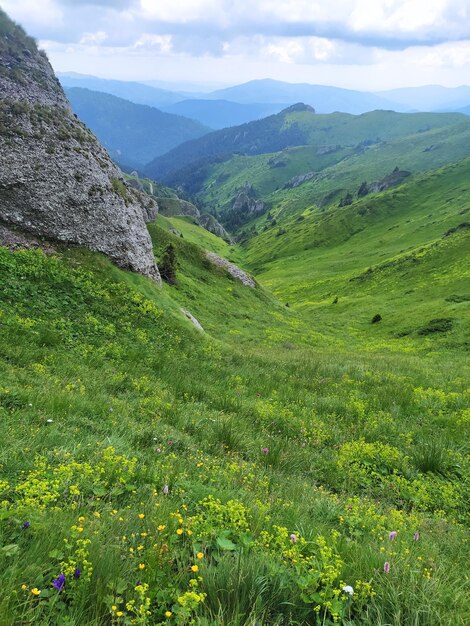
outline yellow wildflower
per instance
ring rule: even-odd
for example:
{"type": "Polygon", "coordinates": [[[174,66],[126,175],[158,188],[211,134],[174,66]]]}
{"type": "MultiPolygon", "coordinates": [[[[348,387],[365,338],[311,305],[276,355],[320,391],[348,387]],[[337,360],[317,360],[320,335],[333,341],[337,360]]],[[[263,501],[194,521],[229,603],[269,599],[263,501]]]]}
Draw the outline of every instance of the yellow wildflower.
{"type": "Polygon", "coordinates": [[[28,589],[27,588],[27,585],[23,584],[22,586],[21,584],[21,589],[24,590],[28,589]]]}
{"type": "Polygon", "coordinates": [[[170,611],[166,611],[165,613],[165,617],[169,618],[170,617],[172,616],[172,612],[170,611]]]}
{"type": "Polygon", "coordinates": [[[204,556],[205,555],[201,552],[198,552],[197,555],[196,555],[198,559],[202,559],[204,556]]]}
{"type": "Polygon", "coordinates": [[[198,565],[193,565],[192,564],[191,569],[193,572],[198,572],[199,568],[198,565]]]}
{"type": "Polygon", "coordinates": [[[139,519],[143,519],[145,518],[145,514],[143,513],[139,513],[138,515],[139,519]]]}
{"type": "Polygon", "coordinates": [[[183,534],[183,530],[180,528],[178,528],[176,532],[178,535],[182,535],[183,534]]]}
{"type": "Polygon", "coordinates": [[[157,530],[161,532],[162,531],[167,527],[164,525],[159,525],[157,529],[157,530]]]}
{"type": "Polygon", "coordinates": [[[139,569],[141,570],[145,569],[145,564],[141,563],[138,566],[139,569]]]}
{"type": "Polygon", "coordinates": [[[41,594],[41,590],[39,590],[39,589],[35,587],[31,589],[31,593],[35,596],[39,596],[41,594]]]}

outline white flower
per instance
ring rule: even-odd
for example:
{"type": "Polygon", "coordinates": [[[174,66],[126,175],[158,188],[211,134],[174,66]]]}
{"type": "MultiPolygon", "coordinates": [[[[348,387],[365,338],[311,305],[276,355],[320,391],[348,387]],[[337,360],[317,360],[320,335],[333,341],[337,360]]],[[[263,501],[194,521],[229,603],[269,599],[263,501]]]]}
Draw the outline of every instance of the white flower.
{"type": "Polygon", "coordinates": [[[53,419],[49,418],[48,420],[47,418],[47,423],[52,423],[53,421],[53,419]]]}
{"type": "Polygon", "coordinates": [[[349,585],[345,585],[342,589],[344,592],[351,596],[353,595],[354,591],[353,587],[349,585]]]}

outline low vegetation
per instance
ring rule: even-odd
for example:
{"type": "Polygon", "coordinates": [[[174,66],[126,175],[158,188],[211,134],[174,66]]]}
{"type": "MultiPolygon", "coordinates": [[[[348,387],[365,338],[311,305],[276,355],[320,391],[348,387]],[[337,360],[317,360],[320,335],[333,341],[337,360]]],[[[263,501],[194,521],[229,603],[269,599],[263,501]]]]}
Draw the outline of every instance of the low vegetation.
{"type": "Polygon", "coordinates": [[[178,259],[178,283],[161,291],[147,279],[118,270],[98,255],[67,249],[52,258],[39,251],[0,252],[1,429],[0,564],[2,571],[0,623],[68,624],[269,625],[465,625],[469,609],[467,558],[470,486],[468,445],[470,425],[464,356],[461,351],[406,338],[388,353],[364,332],[360,350],[353,354],[335,344],[332,332],[281,305],[261,289],[248,289],[206,261],[199,246],[169,232],[165,218],[151,228],[157,258],[171,242],[178,259]],[[188,324],[178,310],[184,304],[208,331],[202,335],[188,324]]]}

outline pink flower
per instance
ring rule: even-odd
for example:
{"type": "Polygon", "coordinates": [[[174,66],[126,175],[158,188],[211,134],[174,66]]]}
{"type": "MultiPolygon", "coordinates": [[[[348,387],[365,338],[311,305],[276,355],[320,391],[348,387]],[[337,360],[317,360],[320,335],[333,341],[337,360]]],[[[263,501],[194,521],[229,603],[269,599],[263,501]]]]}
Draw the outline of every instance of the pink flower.
{"type": "Polygon", "coordinates": [[[291,534],[290,537],[290,539],[292,543],[296,543],[297,539],[297,538],[295,534],[291,534]]]}
{"type": "Polygon", "coordinates": [[[418,541],[420,537],[420,536],[419,532],[416,532],[413,537],[414,542],[415,541],[418,541]]]}
{"type": "Polygon", "coordinates": [[[268,448],[264,448],[263,451],[264,454],[266,454],[270,451],[269,450],[268,448]]]}
{"type": "Polygon", "coordinates": [[[397,535],[397,531],[393,531],[389,533],[389,539],[390,541],[394,541],[397,535]]]}
{"type": "Polygon", "coordinates": [[[390,564],[389,562],[385,562],[383,568],[384,572],[387,574],[389,573],[390,569],[390,564]]]}

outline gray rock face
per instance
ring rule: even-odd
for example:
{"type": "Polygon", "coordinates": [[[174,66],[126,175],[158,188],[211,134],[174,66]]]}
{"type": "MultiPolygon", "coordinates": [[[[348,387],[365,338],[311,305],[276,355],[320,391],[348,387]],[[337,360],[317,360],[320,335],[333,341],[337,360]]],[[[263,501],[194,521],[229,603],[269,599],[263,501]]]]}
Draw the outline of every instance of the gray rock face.
{"type": "Polygon", "coordinates": [[[226,230],[212,215],[208,214],[201,214],[197,221],[201,227],[205,228],[206,230],[230,243],[233,241],[230,235],[226,230]]]}
{"type": "Polygon", "coordinates": [[[206,252],[206,257],[215,265],[219,267],[223,267],[230,275],[236,279],[241,281],[245,285],[251,288],[256,288],[256,284],[253,278],[244,271],[234,264],[223,258],[211,252],[206,252]]]}
{"type": "Polygon", "coordinates": [[[296,176],[292,178],[284,184],[284,189],[295,188],[308,181],[316,177],[318,172],[312,171],[310,172],[296,176]]]}
{"type": "Polygon", "coordinates": [[[155,217],[157,207],[153,199],[127,186],[120,171],[114,164],[92,133],[75,117],[44,53],[38,51],[34,42],[0,10],[0,220],[28,232],[55,240],[81,245],[103,253],[122,267],[147,275],[160,282],[160,276],[154,259],[152,245],[144,222],[155,217]]]}
{"type": "Polygon", "coordinates": [[[202,326],[196,318],[187,310],[183,308],[180,309],[181,312],[199,331],[204,332],[204,330],[202,326]]]}

